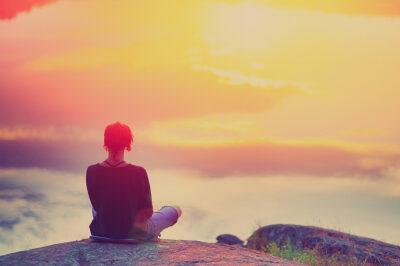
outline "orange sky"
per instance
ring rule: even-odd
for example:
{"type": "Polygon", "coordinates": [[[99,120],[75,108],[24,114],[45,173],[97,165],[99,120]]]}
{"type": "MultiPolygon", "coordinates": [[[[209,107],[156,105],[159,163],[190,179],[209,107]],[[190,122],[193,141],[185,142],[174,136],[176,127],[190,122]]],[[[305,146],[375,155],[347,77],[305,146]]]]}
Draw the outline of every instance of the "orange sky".
{"type": "MultiPolygon", "coordinates": [[[[400,68],[400,11],[395,1],[354,1],[353,6],[337,0],[334,4],[323,4],[319,1],[121,1],[116,5],[106,1],[29,1],[1,1],[0,22],[0,142],[32,141],[71,140],[100,143],[105,125],[118,120],[132,126],[139,146],[144,145],[143,152],[174,153],[175,157],[166,156],[159,159],[160,165],[178,164],[182,167],[194,167],[212,175],[226,172],[232,162],[249,161],[239,172],[277,172],[296,174],[360,175],[379,176],[398,171],[400,148],[400,124],[398,120],[398,104],[400,79],[395,71],[400,68]],[[209,166],[225,157],[227,164],[218,165],[219,170],[209,166]],[[208,156],[210,151],[218,155],[208,156]]],[[[150,165],[158,166],[149,158],[150,165]]]]}
{"type": "Polygon", "coordinates": [[[163,238],[214,241],[218,234],[233,233],[245,240],[254,230],[256,225],[287,223],[320,226],[368,237],[399,245],[400,161],[400,125],[399,121],[400,77],[400,6],[398,0],[340,0],[330,1],[308,0],[151,0],[143,1],[121,0],[0,0],[0,240],[0,254],[87,237],[91,216],[91,208],[86,191],[84,174],[88,165],[105,160],[106,152],[102,149],[104,128],[110,123],[120,121],[131,126],[135,137],[132,151],[126,154],[126,161],[146,167],[149,175],[155,209],[167,204],[180,205],[184,211],[179,224],[163,232],[163,238]]]}

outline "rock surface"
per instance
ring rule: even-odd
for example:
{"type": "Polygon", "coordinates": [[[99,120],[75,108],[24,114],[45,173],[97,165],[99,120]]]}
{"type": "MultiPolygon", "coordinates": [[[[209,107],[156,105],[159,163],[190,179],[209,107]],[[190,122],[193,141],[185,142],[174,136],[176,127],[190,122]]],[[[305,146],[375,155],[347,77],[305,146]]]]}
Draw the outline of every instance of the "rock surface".
{"type": "Polygon", "coordinates": [[[139,244],[122,244],[97,242],[89,239],[58,244],[0,256],[0,265],[194,265],[192,264],[201,265],[209,264],[222,265],[303,265],[303,264],[290,261],[268,255],[261,252],[241,247],[212,243],[207,243],[198,241],[178,240],[160,240],[152,242],[147,242],[139,244]]]}
{"type": "Polygon", "coordinates": [[[327,256],[338,255],[339,260],[344,263],[349,262],[355,262],[372,265],[400,265],[400,246],[389,244],[369,238],[361,237],[337,231],[311,226],[306,226],[286,224],[277,224],[262,227],[255,231],[248,240],[247,247],[259,250],[263,250],[265,246],[273,241],[280,247],[286,244],[286,240],[289,236],[292,247],[296,247],[302,249],[316,249],[319,254],[323,256],[327,256]]]}

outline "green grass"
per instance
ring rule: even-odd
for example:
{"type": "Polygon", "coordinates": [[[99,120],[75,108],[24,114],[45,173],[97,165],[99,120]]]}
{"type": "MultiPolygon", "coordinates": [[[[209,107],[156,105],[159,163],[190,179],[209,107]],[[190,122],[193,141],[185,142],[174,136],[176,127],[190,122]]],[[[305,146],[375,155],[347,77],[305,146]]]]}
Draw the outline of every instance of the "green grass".
{"type": "MultiPolygon", "coordinates": [[[[338,255],[330,256],[320,256],[316,250],[306,249],[294,249],[290,243],[290,239],[288,237],[286,240],[286,244],[280,248],[275,242],[268,242],[265,236],[260,240],[258,234],[254,234],[253,237],[260,245],[259,250],[271,255],[285,259],[294,261],[299,262],[310,265],[334,265],[353,266],[370,265],[366,263],[360,263],[356,261],[346,262],[340,261],[340,257],[338,255]]],[[[257,249],[254,247],[249,246],[249,248],[257,249]]]]}

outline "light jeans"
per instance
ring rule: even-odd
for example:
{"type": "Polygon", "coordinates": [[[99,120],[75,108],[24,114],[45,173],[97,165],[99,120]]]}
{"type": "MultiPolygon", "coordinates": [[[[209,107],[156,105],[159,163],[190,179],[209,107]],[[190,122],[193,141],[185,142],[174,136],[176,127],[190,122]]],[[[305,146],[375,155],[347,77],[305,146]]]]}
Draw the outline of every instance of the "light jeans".
{"type": "MultiPolygon", "coordinates": [[[[178,213],[177,209],[171,206],[162,206],[161,209],[156,212],[154,212],[152,216],[147,220],[148,230],[148,235],[147,237],[148,239],[157,237],[160,233],[160,232],[176,223],[179,217],[178,218],[178,213]]],[[[92,214],[93,218],[97,215],[96,211],[92,206],[92,214]]]]}
{"type": "Polygon", "coordinates": [[[153,213],[153,214],[147,221],[148,229],[148,233],[151,237],[149,238],[157,237],[161,231],[165,230],[164,229],[173,225],[177,222],[178,218],[178,213],[177,209],[171,206],[164,206],[158,211],[153,213]]]}

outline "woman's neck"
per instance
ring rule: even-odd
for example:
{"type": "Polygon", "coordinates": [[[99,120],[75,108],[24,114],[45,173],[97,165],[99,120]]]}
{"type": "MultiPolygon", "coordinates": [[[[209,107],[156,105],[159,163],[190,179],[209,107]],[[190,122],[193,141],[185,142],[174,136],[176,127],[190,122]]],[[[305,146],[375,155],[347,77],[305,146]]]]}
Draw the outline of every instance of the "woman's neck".
{"type": "Polygon", "coordinates": [[[115,153],[116,154],[109,152],[108,158],[106,160],[111,163],[115,163],[117,162],[124,161],[124,150],[121,150],[115,153]]]}

